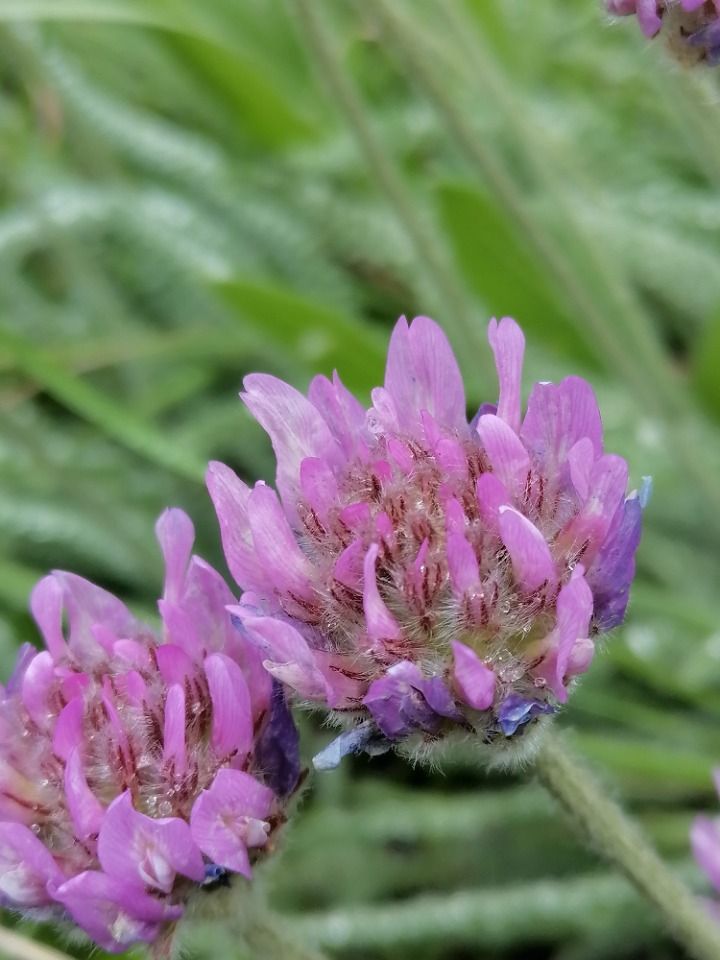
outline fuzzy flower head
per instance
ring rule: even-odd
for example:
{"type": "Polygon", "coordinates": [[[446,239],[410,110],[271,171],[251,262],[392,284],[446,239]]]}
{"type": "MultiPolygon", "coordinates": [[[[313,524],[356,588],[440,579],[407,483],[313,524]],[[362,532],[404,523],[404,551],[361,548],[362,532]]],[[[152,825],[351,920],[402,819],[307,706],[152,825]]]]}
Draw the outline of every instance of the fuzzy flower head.
{"type": "Polygon", "coordinates": [[[16,670],[0,697],[0,903],[29,916],[72,921],[106,950],[118,953],[137,941],[153,942],[157,956],[167,954],[174,930],[188,902],[238,873],[251,878],[252,863],[271,849],[275,832],[284,820],[285,803],[298,781],[297,736],[281,691],[263,669],[258,653],[233,627],[226,607],[234,599],[221,577],[198,557],[189,558],[195,532],[188,517],[177,509],[163,514],[156,529],[167,563],[160,635],[138,620],[113,595],[70,573],[57,572],[38,583],[30,604],[48,647],[40,653],[29,644],[21,650],[16,670]]]}
{"type": "Polygon", "coordinates": [[[688,66],[703,63],[709,66],[720,65],[720,0],[605,0],[605,6],[609,13],[616,16],[636,16],[642,31],[649,39],[661,33],[671,54],[682,64],[688,66]]]}
{"type": "Polygon", "coordinates": [[[337,378],[315,377],[306,396],[274,377],[254,373],[246,378],[243,400],[271,437],[277,459],[277,493],[261,482],[251,490],[221,463],[211,464],[207,481],[219,518],[228,565],[245,594],[233,612],[244,635],[262,651],[266,668],[307,703],[326,707],[350,728],[316,760],[316,767],[333,766],[344,753],[395,745],[417,757],[451,731],[473,733],[486,744],[507,744],[567,700],[573,678],[588,669],[598,635],[619,624],[624,616],[640,533],[641,502],[636,494],[625,497],[629,470],[623,458],[603,452],[601,419],[591,387],[580,378],[534,385],[524,417],[521,410],[522,332],[511,318],[491,322],[488,333],[500,380],[498,406],[484,404],[469,423],[460,373],[446,336],[432,320],[418,316],[409,327],[402,317],[391,337],[384,386],[372,391],[372,407],[366,411],[337,378]]]}

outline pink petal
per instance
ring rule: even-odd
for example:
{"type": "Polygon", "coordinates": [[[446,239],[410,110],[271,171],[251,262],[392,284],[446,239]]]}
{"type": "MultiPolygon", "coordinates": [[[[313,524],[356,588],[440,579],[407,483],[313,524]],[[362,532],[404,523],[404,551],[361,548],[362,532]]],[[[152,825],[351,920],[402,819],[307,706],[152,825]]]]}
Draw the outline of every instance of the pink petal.
{"type": "Polygon", "coordinates": [[[478,419],[477,431],[492,465],[493,472],[508,491],[518,494],[524,489],[531,467],[531,462],[526,449],[518,436],[505,421],[492,414],[485,414],[478,419]]]}
{"type": "Polygon", "coordinates": [[[378,544],[372,544],[367,551],[364,563],[363,605],[368,636],[374,641],[393,640],[401,640],[402,634],[399,625],[388,609],[381,597],[377,584],[376,573],[376,563],[379,551],[378,544]]]}
{"type": "Polygon", "coordinates": [[[366,426],[366,410],[342,383],[336,371],[332,383],[325,376],[316,376],[311,382],[308,393],[309,399],[321,415],[329,427],[330,431],[348,459],[357,453],[358,441],[364,439],[369,441],[369,435],[366,426]]]}
{"type": "Polygon", "coordinates": [[[569,666],[572,654],[578,640],[587,638],[593,607],[592,593],[582,573],[582,567],[578,565],[571,580],[560,589],[557,602],[557,621],[555,629],[551,635],[553,646],[546,659],[535,672],[538,677],[545,680],[560,702],[566,702],[568,694],[565,688],[565,681],[569,674],[569,666]]]}
{"type": "Polygon", "coordinates": [[[314,572],[312,565],[299,547],[286,518],[276,494],[272,489],[259,483],[252,491],[248,503],[248,509],[255,551],[258,561],[264,568],[279,594],[289,593],[298,598],[311,601],[315,599],[312,583],[314,572]]]}
{"type": "Polygon", "coordinates": [[[520,328],[512,318],[504,317],[499,324],[495,318],[490,321],[488,332],[488,338],[495,357],[500,387],[497,416],[507,424],[514,433],[519,433],[521,418],[521,383],[525,338],[520,328]]]}
{"type": "Polygon", "coordinates": [[[478,506],[481,518],[485,526],[492,532],[497,532],[499,528],[499,514],[502,507],[511,505],[508,492],[505,486],[495,474],[487,472],[481,474],[478,478],[476,487],[478,506]]]}
{"type": "Polygon", "coordinates": [[[83,741],[83,729],[84,705],[81,697],[74,697],[62,710],[58,716],[53,734],[53,753],[61,759],[67,761],[71,752],[76,748],[80,747],[83,741]]]}
{"type": "Polygon", "coordinates": [[[126,791],[114,800],[108,807],[98,840],[98,858],[103,869],[108,875],[132,888],[141,889],[147,886],[168,893],[172,890],[177,872],[199,883],[205,876],[203,860],[193,840],[189,826],[185,821],[177,818],[151,818],[134,809],[130,792],[126,791]]]}
{"type": "Polygon", "coordinates": [[[495,692],[495,673],[481,661],[473,650],[459,641],[451,641],[454,660],[454,680],[459,693],[467,704],[477,710],[487,710],[493,703],[495,692]]]}
{"type": "Polygon", "coordinates": [[[85,871],[63,883],[53,884],[50,888],[54,899],[63,904],[78,925],[97,943],[107,950],[114,953],[122,952],[137,941],[150,942],[157,938],[162,923],[178,920],[183,914],[182,907],[165,904],[144,892],[141,888],[130,888],[124,882],[97,871],[85,871]]]}
{"type": "Polygon", "coordinates": [[[189,517],[181,509],[167,509],[161,516],[156,524],[155,531],[163,553],[166,571],[163,598],[174,603],[182,596],[185,573],[195,536],[193,524],[189,517]]]}
{"type": "Polygon", "coordinates": [[[556,579],[555,565],[546,540],[537,528],[525,517],[511,507],[501,507],[499,518],[500,535],[510,555],[515,577],[524,592],[530,593],[536,590],[545,583],[554,584],[556,579]]]}
{"type": "Polygon", "coordinates": [[[694,857],[714,887],[720,891],[720,832],[717,819],[712,819],[702,816],[696,818],[691,828],[690,837],[694,857]]]}
{"type": "Polygon", "coordinates": [[[175,776],[179,779],[184,773],[187,766],[186,735],[186,701],[184,687],[176,683],[169,687],[165,703],[164,714],[163,759],[165,765],[173,765],[175,776]]]}
{"type": "Polygon", "coordinates": [[[298,523],[296,507],[299,491],[298,484],[301,461],[307,457],[319,457],[336,466],[342,459],[339,448],[320,412],[308,399],[288,384],[274,377],[264,374],[251,374],[244,379],[245,393],[240,394],[250,411],[270,436],[277,460],[277,484],[287,516],[294,526],[298,523]]]}
{"type": "Polygon", "coordinates": [[[454,497],[450,497],[444,502],[445,525],[448,536],[452,534],[464,535],[468,525],[467,517],[463,508],[459,501],[454,497]]]}
{"type": "Polygon", "coordinates": [[[363,541],[359,539],[354,541],[340,554],[334,565],[333,574],[334,578],[350,589],[359,592],[361,592],[364,573],[364,556],[365,552],[363,541]]]}
{"type": "Polygon", "coordinates": [[[55,661],[59,662],[67,655],[68,651],[62,629],[63,607],[64,603],[62,588],[56,577],[51,575],[42,579],[34,588],[31,594],[30,603],[31,612],[42,634],[49,651],[55,661]]]}
{"type": "Polygon", "coordinates": [[[248,504],[251,491],[230,468],[219,462],[215,461],[210,463],[206,477],[207,486],[219,520],[224,554],[232,576],[242,589],[263,593],[268,588],[268,576],[255,552],[248,514],[248,504]]]}
{"type": "Polygon", "coordinates": [[[463,448],[456,440],[448,437],[442,437],[438,442],[434,449],[434,454],[437,461],[449,477],[462,477],[467,474],[468,466],[467,457],[463,448]]]}
{"type": "Polygon", "coordinates": [[[477,558],[473,549],[465,537],[461,534],[449,534],[447,545],[447,557],[450,579],[456,596],[461,597],[466,593],[481,591],[480,575],[477,558]]]}
{"type": "Polygon", "coordinates": [[[596,458],[602,454],[602,425],[596,400],[592,389],[587,382],[577,377],[568,377],[557,385],[550,383],[536,383],[530,395],[526,414],[520,434],[526,446],[542,459],[547,468],[563,465],[567,459],[569,450],[580,440],[586,437],[591,440],[596,458]]]}
{"type": "Polygon", "coordinates": [[[247,847],[264,845],[269,827],[265,822],[270,812],[274,798],[272,790],[263,786],[246,772],[221,768],[210,788],[202,792],[193,807],[190,824],[193,839],[202,852],[216,864],[249,877],[252,873],[247,852],[247,847]]]}
{"type": "Polygon", "coordinates": [[[48,730],[53,716],[53,711],[49,703],[49,696],[56,683],[56,670],[53,658],[49,651],[42,651],[35,656],[28,665],[22,683],[22,701],[29,715],[40,730],[44,731],[48,730]]]}
{"type": "Polygon", "coordinates": [[[197,668],[186,652],[180,647],[172,642],[159,645],[156,649],[155,653],[161,677],[166,685],[177,684],[184,687],[186,678],[191,677],[197,672],[197,668]]]}
{"type": "Polygon", "coordinates": [[[339,495],[338,484],[333,472],[328,463],[318,458],[305,458],[300,465],[300,483],[303,496],[309,507],[314,510],[320,522],[327,525],[329,509],[338,504],[339,495]]]}
{"type": "Polygon", "coordinates": [[[52,899],[47,890],[48,881],[62,882],[63,875],[49,851],[28,827],[17,823],[1,822],[0,827],[0,894],[3,898],[7,897],[12,903],[24,908],[41,906],[50,903],[52,899]]]}
{"type": "Polygon", "coordinates": [[[70,753],[65,767],[64,782],[66,797],[68,808],[79,837],[85,839],[97,835],[101,828],[105,815],[105,808],[92,791],[88,785],[79,749],[72,749],[70,753]]]}
{"type": "Polygon", "coordinates": [[[328,684],[314,657],[306,641],[296,629],[287,623],[267,617],[257,617],[241,606],[231,608],[231,612],[236,613],[241,619],[251,641],[257,644],[266,656],[265,666],[272,674],[290,685],[303,697],[310,699],[325,699],[329,693],[328,684]]]}
{"type": "Polygon", "coordinates": [[[439,326],[428,317],[416,317],[409,328],[403,316],[395,326],[389,345],[385,382],[385,387],[394,400],[401,427],[409,432],[417,431],[422,410],[427,410],[443,427],[461,431],[466,429],[465,395],[460,371],[447,338],[439,326]]]}
{"type": "Polygon", "coordinates": [[[90,628],[96,624],[102,624],[118,638],[130,638],[149,629],[135,619],[129,609],[112,594],[79,576],[63,571],[55,571],[54,575],[62,585],[68,622],[68,647],[82,664],[102,658],[102,653],[92,636],[90,628]]]}
{"type": "Polygon", "coordinates": [[[392,438],[387,442],[388,452],[392,458],[407,476],[411,473],[415,465],[415,460],[407,444],[399,440],[392,438]]]}
{"type": "Polygon", "coordinates": [[[595,460],[595,454],[592,442],[587,436],[577,441],[570,449],[568,453],[568,461],[571,481],[579,498],[583,501],[587,498],[589,492],[590,478],[595,460]]]}
{"type": "Polygon", "coordinates": [[[239,666],[228,657],[222,654],[213,654],[205,659],[205,668],[213,709],[211,743],[219,758],[225,757],[236,752],[239,761],[245,758],[251,750],[253,741],[253,729],[250,696],[246,681],[239,666]]]}
{"type": "Polygon", "coordinates": [[[588,496],[577,515],[563,531],[559,541],[578,551],[578,557],[587,565],[591,563],[606,538],[618,507],[623,502],[628,480],[628,466],[624,459],[615,455],[604,455],[594,463],[590,474],[588,496]]]}

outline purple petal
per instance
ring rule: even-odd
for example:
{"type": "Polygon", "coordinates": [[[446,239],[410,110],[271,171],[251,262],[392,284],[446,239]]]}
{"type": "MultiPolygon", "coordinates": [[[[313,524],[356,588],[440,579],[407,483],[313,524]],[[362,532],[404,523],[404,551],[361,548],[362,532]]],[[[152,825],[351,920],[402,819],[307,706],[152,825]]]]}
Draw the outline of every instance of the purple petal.
{"type": "Polygon", "coordinates": [[[166,905],[138,888],[130,888],[120,880],[97,871],[86,871],[52,888],[53,898],[64,905],[73,918],[88,934],[91,938],[105,949],[114,953],[122,952],[137,941],[150,942],[157,937],[162,923],[178,920],[183,915],[182,907],[166,905]]]}
{"type": "Polygon", "coordinates": [[[51,575],[41,580],[33,589],[30,599],[30,606],[32,614],[42,634],[48,649],[54,660],[58,662],[64,659],[68,652],[62,629],[63,609],[64,602],[62,588],[56,577],[51,575]]]}
{"type": "Polygon", "coordinates": [[[79,838],[86,839],[97,835],[102,826],[106,811],[104,806],[95,795],[88,785],[79,749],[75,749],[70,752],[65,768],[64,781],[67,805],[79,838]]]}
{"type": "Polygon", "coordinates": [[[49,851],[30,829],[22,824],[3,822],[0,826],[0,894],[8,899],[15,905],[26,908],[40,906],[52,902],[52,898],[47,889],[48,882],[62,882],[63,875],[49,851]]]}
{"type": "Polygon", "coordinates": [[[92,636],[90,628],[96,624],[101,624],[117,638],[129,638],[149,630],[145,625],[138,623],[128,608],[118,599],[107,591],[80,577],[64,571],[55,571],[54,576],[58,578],[63,590],[68,623],[68,646],[80,663],[87,664],[99,659],[102,653],[92,636]]]}
{"type": "Polygon", "coordinates": [[[224,554],[232,576],[242,589],[263,593],[268,587],[268,576],[255,552],[248,514],[248,504],[251,491],[230,468],[219,462],[210,462],[206,478],[207,487],[219,520],[224,554]]]}
{"type": "Polygon", "coordinates": [[[163,598],[171,602],[176,602],[182,594],[185,574],[195,536],[193,524],[189,517],[181,509],[166,509],[156,524],[155,531],[163,553],[166,571],[163,598]]]}
{"type": "Polygon", "coordinates": [[[240,668],[233,660],[222,654],[213,654],[206,658],[204,665],[212,704],[212,721],[211,744],[220,759],[237,753],[237,759],[240,763],[250,752],[253,742],[253,729],[250,696],[246,681],[240,668]]]}
{"type": "Polygon", "coordinates": [[[510,556],[515,577],[524,592],[531,593],[545,583],[553,584],[556,579],[555,565],[546,540],[537,528],[525,517],[511,507],[501,507],[499,519],[500,534],[510,556]]]}
{"type": "Polygon", "coordinates": [[[169,687],[165,702],[164,711],[163,761],[166,766],[172,766],[175,775],[178,779],[185,773],[187,766],[186,733],[186,700],[184,687],[176,683],[169,687]]]}
{"type": "Polygon", "coordinates": [[[510,505],[510,499],[507,490],[501,481],[492,473],[487,472],[480,475],[477,480],[476,489],[479,512],[484,525],[492,532],[497,532],[499,528],[499,513],[501,508],[510,505]]]}
{"type": "Polygon", "coordinates": [[[321,414],[334,438],[344,453],[345,457],[349,459],[357,453],[358,441],[369,440],[369,435],[366,426],[366,410],[342,383],[336,371],[332,383],[325,376],[317,376],[311,382],[308,393],[309,400],[321,414]]]}
{"type": "Polygon", "coordinates": [[[397,740],[418,729],[434,734],[437,730],[442,715],[457,720],[462,719],[450,693],[438,676],[425,681],[419,668],[409,661],[402,661],[393,665],[383,677],[373,682],[363,700],[380,730],[389,740],[397,740]]]}
{"type": "Polygon", "coordinates": [[[568,462],[571,481],[576,492],[581,501],[585,501],[589,495],[591,474],[595,460],[595,455],[592,441],[586,437],[578,441],[568,452],[568,462]]]}
{"type": "Polygon", "coordinates": [[[295,526],[298,522],[296,507],[299,491],[298,484],[301,461],[307,457],[320,457],[335,466],[341,460],[340,451],[322,415],[310,401],[290,385],[274,377],[264,374],[251,374],[244,379],[245,392],[240,394],[250,411],[270,436],[277,460],[277,475],[276,484],[289,520],[295,526]]]}
{"type": "Polygon", "coordinates": [[[364,752],[372,756],[387,752],[391,745],[378,730],[373,722],[369,720],[361,723],[342,733],[317,754],[313,758],[313,767],[320,772],[338,768],[343,757],[353,754],[364,752]]]}
{"type": "Polygon", "coordinates": [[[624,459],[615,455],[604,455],[594,463],[590,473],[588,497],[575,517],[561,533],[560,542],[565,544],[576,553],[576,558],[584,563],[591,563],[607,536],[616,512],[623,500],[627,485],[628,467],[624,459]]]}
{"type": "Polygon", "coordinates": [[[40,730],[47,731],[53,718],[53,713],[49,705],[48,698],[50,693],[56,682],[56,668],[52,656],[49,651],[42,651],[31,660],[25,672],[22,683],[22,701],[29,715],[40,730]]]}
{"type": "Polygon", "coordinates": [[[18,650],[15,665],[4,691],[9,696],[13,696],[21,691],[25,676],[30,665],[38,654],[37,650],[31,643],[23,643],[18,650]]]}
{"type": "Polygon", "coordinates": [[[82,697],[75,697],[63,708],[58,716],[53,733],[53,741],[52,746],[54,754],[61,759],[67,761],[72,751],[82,745],[84,738],[83,730],[84,706],[82,697]]]}
{"type": "Polygon", "coordinates": [[[593,592],[595,603],[594,615],[599,629],[602,633],[617,626],[623,621],[635,568],[634,557],[640,541],[642,509],[638,497],[630,496],[617,510],[606,539],[587,575],[587,579],[593,592]]]}
{"type": "Polygon", "coordinates": [[[461,375],[449,342],[440,327],[428,317],[416,317],[409,328],[403,316],[395,326],[389,345],[385,379],[385,388],[393,399],[401,428],[417,435],[421,412],[426,409],[443,427],[465,432],[466,427],[465,398],[461,375]]]}
{"type": "Polygon", "coordinates": [[[315,600],[312,579],[315,571],[297,543],[275,492],[264,484],[258,484],[251,492],[248,503],[248,509],[255,553],[259,562],[267,572],[274,587],[280,593],[288,593],[305,600],[315,600]]]}
{"type": "Polygon", "coordinates": [[[453,533],[449,535],[447,542],[447,555],[448,567],[451,583],[456,596],[461,597],[466,593],[481,591],[481,587],[478,561],[475,552],[465,537],[460,534],[453,533]]]}
{"type": "Polygon", "coordinates": [[[130,793],[126,791],[114,800],[108,808],[98,839],[98,858],[103,869],[107,874],[131,888],[142,889],[147,886],[168,893],[172,890],[177,872],[199,883],[205,878],[204,864],[199,850],[193,841],[188,823],[178,818],[151,818],[134,810],[130,793]]]}
{"type": "Polygon", "coordinates": [[[454,697],[440,677],[434,676],[423,681],[420,690],[427,703],[435,713],[454,720],[461,723],[464,718],[458,709],[454,697]]]}
{"type": "Polygon", "coordinates": [[[266,656],[265,665],[270,673],[293,688],[304,698],[325,700],[331,696],[331,690],[327,681],[306,641],[298,631],[288,623],[266,617],[257,617],[241,606],[232,609],[241,619],[250,640],[257,645],[266,656]]]}
{"type": "Polygon", "coordinates": [[[583,437],[590,438],[596,458],[602,454],[602,425],[596,399],[592,390],[587,382],[577,377],[568,377],[557,385],[550,383],[536,383],[531,392],[520,435],[526,446],[542,460],[547,468],[563,465],[567,459],[569,451],[583,437]]]}
{"type": "Polygon", "coordinates": [[[402,635],[399,625],[388,609],[381,597],[377,584],[376,573],[376,563],[379,551],[378,544],[372,544],[368,549],[365,557],[364,564],[363,605],[368,636],[374,641],[395,640],[401,639],[402,635]]]}
{"type": "Polygon", "coordinates": [[[265,822],[270,812],[274,798],[273,790],[263,786],[247,773],[235,770],[221,769],[210,788],[202,792],[194,804],[191,816],[192,837],[197,845],[212,862],[248,877],[252,875],[247,851],[248,847],[264,846],[270,826],[265,822]]]}
{"type": "Polygon", "coordinates": [[[495,694],[495,673],[483,663],[472,649],[458,641],[451,641],[454,661],[454,678],[456,686],[462,697],[468,705],[477,710],[486,710],[492,705],[495,694]]]}
{"type": "Polygon", "coordinates": [[[299,736],[292,714],[287,703],[283,686],[279,681],[273,679],[269,720],[254,745],[254,762],[264,781],[277,796],[285,797],[291,795],[297,785],[300,773],[299,736]]]}
{"type": "Polygon", "coordinates": [[[520,328],[512,318],[504,317],[499,324],[495,318],[490,321],[488,332],[488,338],[495,357],[500,387],[497,416],[506,423],[515,434],[519,433],[521,413],[521,399],[520,394],[525,338],[520,328]]]}
{"type": "Polygon", "coordinates": [[[680,0],[680,5],[684,10],[689,11],[693,11],[697,9],[703,5],[707,0],[680,0]]]}
{"type": "Polygon", "coordinates": [[[300,483],[303,496],[310,508],[314,511],[321,523],[327,524],[329,508],[338,505],[339,495],[338,484],[333,472],[328,463],[318,458],[305,458],[300,465],[300,483]]]}
{"type": "Polygon", "coordinates": [[[693,854],[698,863],[714,887],[720,891],[720,832],[717,819],[712,820],[702,816],[696,818],[691,828],[690,837],[693,854]]]}
{"type": "Polygon", "coordinates": [[[521,440],[508,424],[497,416],[486,415],[480,418],[476,429],[492,465],[493,472],[508,491],[519,493],[524,489],[531,467],[530,458],[521,440]]]}
{"type": "MultiPolygon", "coordinates": [[[[571,655],[577,641],[586,639],[589,631],[589,624],[593,609],[593,600],[592,593],[582,574],[576,575],[560,589],[557,602],[557,620],[556,627],[552,634],[552,647],[548,656],[534,673],[546,682],[559,701],[566,702],[568,696],[565,684],[568,674],[568,667],[571,655]]],[[[582,569],[579,565],[573,573],[577,574],[582,569]]]]}
{"type": "Polygon", "coordinates": [[[516,694],[510,694],[502,703],[498,711],[498,721],[501,731],[507,738],[516,734],[518,730],[522,733],[525,726],[536,717],[542,714],[551,714],[555,711],[551,705],[534,699],[526,699],[516,694]]]}

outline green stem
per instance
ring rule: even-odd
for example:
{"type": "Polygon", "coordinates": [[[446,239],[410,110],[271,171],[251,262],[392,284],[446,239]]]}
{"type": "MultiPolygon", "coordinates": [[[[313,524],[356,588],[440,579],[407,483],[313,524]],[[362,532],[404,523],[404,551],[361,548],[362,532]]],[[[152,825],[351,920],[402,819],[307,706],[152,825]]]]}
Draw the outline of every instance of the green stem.
{"type": "Polygon", "coordinates": [[[317,0],[291,0],[311,52],[324,75],[328,88],[349,124],[364,154],[369,168],[403,224],[415,248],[416,254],[434,280],[439,293],[447,305],[448,310],[454,311],[471,343],[478,344],[479,326],[462,285],[444,254],[438,247],[435,237],[417,211],[417,203],[406,188],[393,160],[388,154],[381,140],[375,133],[362,100],[336,54],[333,43],[319,15],[317,0]]]}
{"type": "Polygon", "coordinates": [[[559,802],[581,828],[586,837],[607,859],[621,870],[647,900],[658,909],[669,929],[696,960],[720,960],[720,924],[709,916],[700,903],[657,854],[643,833],[606,794],[598,781],[568,747],[563,738],[549,730],[540,745],[536,760],[535,769],[542,784],[559,802]]]}

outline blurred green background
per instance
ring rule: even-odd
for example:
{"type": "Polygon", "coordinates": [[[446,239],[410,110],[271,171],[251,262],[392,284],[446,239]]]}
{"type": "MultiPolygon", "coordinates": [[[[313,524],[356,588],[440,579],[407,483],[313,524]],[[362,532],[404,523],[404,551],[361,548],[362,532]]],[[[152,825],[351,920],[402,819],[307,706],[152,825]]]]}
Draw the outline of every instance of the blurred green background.
{"type": "MultiPolygon", "coordinates": [[[[31,585],[52,567],[70,568],[105,585],[152,618],[162,573],[152,523],[166,505],[184,506],[197,522],[199,552],[224,569],[203,473],[208,458],[223,458],[249,479],[275,475],[269,444],[235,395],[246,372],[265,369],[304,389],[313,373],[338,370],[363,399],[381,378],[389,329],[399,314],[429,313],[442,323],[460,355],[471,405],[496,398],[497,386],[484,329],[490,315],[514,314],[529,338],[525,385],[574,373],[590,378],[601,400],[608,448],[628,457],[634,486],[647,473],[655,480],[627,624],[612,635],[560,721],[618,797],[630,804],[665,853],[703,887],[688,857],[687,828],[696,810],[717,808],[709,771],[720,762],[720,431],[720,73],[683,73],[629,21],[610,26],[598,0],[122,0],[0,0],[0,665],[7,676],[18,644],[37,635],[26,608],[31,585]]],[[[414,769],[391,757],[352,761],[317,779],[267,880],[272,901],[306,937],[324,943],[331,956],[394,960],[676,958],[680,956],[626,886],[583,848],[537,786],[478,771],[471,754],[458,752],[437,772],[414,769]]],[[[238,956],[217,926],[191,937],[190,957],[238,956]]],[[[306,720],[307,757],[331,738],[316,720],[306,720]]],[[[24,926],[24,933],[86,957],[40,926],[24,926]]]]}

